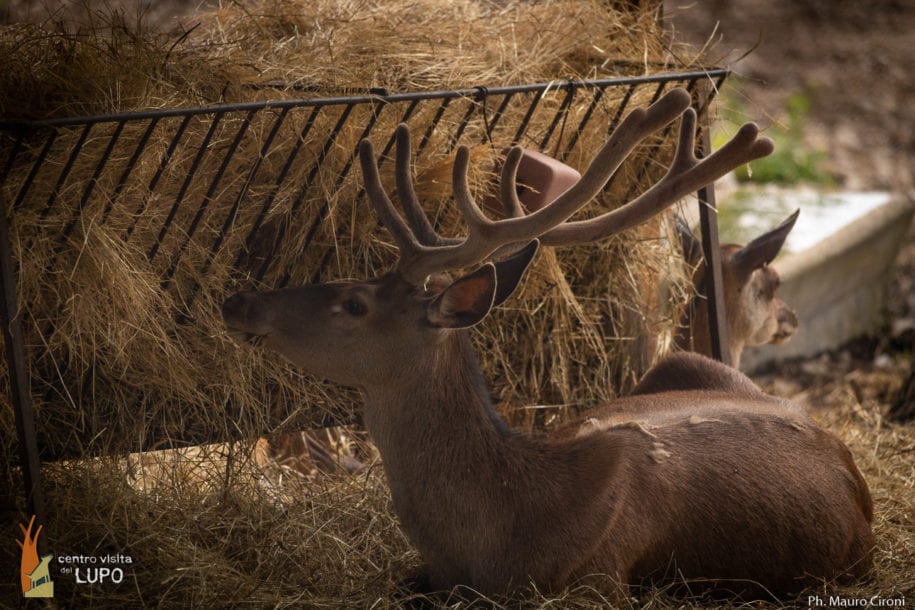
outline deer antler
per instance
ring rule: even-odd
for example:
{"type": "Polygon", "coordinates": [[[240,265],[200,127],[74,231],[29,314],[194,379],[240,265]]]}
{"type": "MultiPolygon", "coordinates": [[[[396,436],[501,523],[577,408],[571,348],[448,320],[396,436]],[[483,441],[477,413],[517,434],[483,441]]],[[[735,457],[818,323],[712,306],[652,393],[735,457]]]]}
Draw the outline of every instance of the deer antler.
{"type": "Polygon", "coordinates": [[[405,124],[397,128],[397,184],[409,224],[398,214],[383,188],[371,142],[362,140],[359,151],[367,195],[401,251],[397,269],[409,282],[422,283],[431,273],[470,266],[486,259],[498,250],[540,238],[547,244],[584,243],[625,229],[642,222],[689,193],[722,176],[735,167],[770,153],[773,147],[770,140],[758,137],[758,129],[752,124],[744,125],[732,141],[713,155],[700,161],[693,157],[695,114],[689,109],[690,97],[683,89],[674,89],[646,109],[635,109],[627,115],[594,158],[580,180],[548,205],[525,216],[516,195],[516,173],[523,151],[516,147],[510,150],[501,173],[501,197],[511,217],[495,221],[488,219],[471,196],[467,178],[470,151],[464,146],[458,148],[453,168],[454,196],[469,230],[466,239],[443,238],[435,232],[419,205],[410,176],[409,130],[405,124]],[[591,220],[561,224],[597,195],[619,166],[642,139],[682,115],[686,110],[674,160],[666,176],[647,192],[622,207],[591,220]]]}
{"type": "Polygon", "coordinates": [[[429,246],[439,246],[460,243],[460,239],[443,237],[435,231],[422,208],[414,189],[411,171],[412,159],[409,127],[405,124],[400,124],[395,132],[396,144],[395,172],[397,191],[402,203],[406,217],[413,234],[422,245],[429,246]]]}
{"type": "MultiPolygon", "coordinates": [[[[753,123],[743,124],[735,136],[716,152],[701,160],[694,157],[696,113],[691,107],[684,114],[681,122],[674,159],[664,177],[636,199],[617,209],[588,220],[564,223],[555,227],[540,237],[541,244],[550,246],[573,245],[593,242],[640,224],[675,202],[722,177],[734,168],[770,154],[775,146],[769,138],[759,138],[759,128],[753,123]]],[[[502,203],[513,213],[517,213],[513,203],[502,203]]]]}

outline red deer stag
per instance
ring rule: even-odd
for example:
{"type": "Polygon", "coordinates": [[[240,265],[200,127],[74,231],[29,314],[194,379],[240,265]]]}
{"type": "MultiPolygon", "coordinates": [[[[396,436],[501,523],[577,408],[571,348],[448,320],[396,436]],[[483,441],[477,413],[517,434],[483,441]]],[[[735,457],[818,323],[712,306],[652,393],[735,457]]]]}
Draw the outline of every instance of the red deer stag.
{"type": "MultiPolygon", "coordinates": [[[[772,152],[772,143],[746,124],[728,144],[699,162],[693,155],[695,119],[687,92],[677,89],[647,108],[633,110],[621,123],[576,184],[544,208],[530,215],[491,221],[472,200],[467,183],[468,149],[458,148],[453,170],[455,199],[470,229],[464,240],[438,236],[421,209],[411,183],[409,130],[403,125],[397,129],[396,177],[406,221],[396,212],[381,183],[372,145],[364,140],[359,149],[367,194],[400,250],[396,270],[376,278],[232,295],[223,305],[224,320],[233,337],[276,351],[314,375],[361,389],[365,404],[364,422],[381,455],[399,522],[426,562],[428,585],[437,590],[464,584],[484,594],[504,593],[533,583],[542,590],[557,590],[587,574],[606,574],[619,583],[619,591],[647,579],[712,579],[742,591],[745,580],[774,592],[793,591],[808,583],[866,571],[872,545],[870,496],[846,446],[802,414],[742,383],[716,383],[716,364],[696,355],[707,383],[688,377],[676,391],[645,393],[619,401],[617,410],[659,412],[658,419],[589,428],[567,439],[532,436],[509,429],[494,410],[466,329],[475,325],[511,294],[535,253],[538,239],[547,244],[582,243],[631,227],[739,165],[772,152]],[[639,141],[682,115],[678,147],[668,173],[648,191],[619,208],[589,220],[565,221],[595,196],[639,141]],[[441,273],[489,261],[453,281],[441,273]]],[[[509,206],[518,206],[514,175],[522,150],[513,148],[502,171],[501,194],[509,206]]],[[[659,366],[660,374],[679,375],[685,368],[674,358],[659,366]]]]}
{"type": "MultiPolygon", "coordinates": [[[[797,332],[798,322],[795,312],[775,294],[781,282],[778,272],[769,265],[779,252],[800,214],[796,211],[778,226],[743,246],[732,244],[721,244],[721,258],[724,304],[727,320],[728,351],[731,365],[738,369],[744,347],[787,342],[797,332]]],[[[687,305],[683,319],[675,340],[678,347],[711,356],[711,349],[708,310],[702,301],[706,290],[706,273],[702,255],[701,245],[685,223],[678,221],[678,228],[685,258],[694,268],[693,282],[698,296],[687,305]]]]}

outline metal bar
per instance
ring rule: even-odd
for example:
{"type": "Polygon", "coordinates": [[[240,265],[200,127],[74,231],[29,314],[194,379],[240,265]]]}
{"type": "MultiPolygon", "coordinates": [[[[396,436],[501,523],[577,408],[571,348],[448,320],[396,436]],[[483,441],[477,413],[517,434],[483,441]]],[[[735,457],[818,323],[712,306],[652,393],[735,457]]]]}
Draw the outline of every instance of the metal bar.
{"type": "MultiPolygon", "coordinates": [[[[344,181],[351,170],[356,158],[357,158],[359,142],[366,138],[372,131],[384,107],[384,104],[379,104],[375,112],[373,112],[363,131],[357,141],[357,148],[355,148],[338,175],[334,183],[334,190],[337,191],[341,188],[344,181]]],[[[312,283],[315,283],[323,270],[329,262],[334,249],[330,248],[325,254],[313,275],[312,283]]],[[[290,279],[291,273],[288,269],[281,282],[282,285],[286,285],[290,279]]]]}
{"type": "MultiPolygon", "coordinates": [[[[701,188],[698,193],[701,236],[706,270],[706,294],[712,357],[728,365],[732,365],[730,353],[727,348],[729,341],[727,319],[724,304],[723,284],[714,184],[701,188]]],[[[704,156],[711,153],[710,129],[706,128],[701,134],[698,156],[704,156]]]]}
{"type": "Polygon", "coordinates": [[[39,216],[40,221],[45,218],[56,200],[58,194],[70,172],[91,130],[93,124],[85,124],[81,134],[70,155],[49,197],[45,207],[39,216]]]}
{"type": "MultiPolygon", "coordinates": [[[[289,171],[301,148],[312,128],[322,107],[315,107],[310,114],[284,165],[270,194],[262,207],[261,211],[246,239],[245,246],[245,251],[236,258],[235,266],[240,267],[244,255],[252,246],[255,235],[264,219],[289,171]]],[[[260,282],[265,274],[270,262],[270,257],[266,257],[255,275],[256,282],[260,282]]],[[[282,238],[282,234],[274,242],[278,243],[282,238]]],[[[279,229],[284,233],[285,229],[279,229]]]]}
{"type": "MultiPolygon", "coordinates": [[[[650,147],[644,162],[636,174],[635,178],[630,185],[623,198],[623,201],[628,201],[632,199],[642,180],[648,172],[651,163],[655,161],[656,156],[661,149],[663,143],[667,138],[673,128],[673,124],[668,124],[661,132],[661,137],[659,141],[650,147]]],[[[655,92],[651,104],[659,99],[663,90],[663,84],[655,92]]]]}
{"type": "Polygon", "coordinates": [[[565,160],[574,148],[579,138],[592,117],[595,110],[603,96],[605,88],[595,88],[592,96],[592,100],[577,127],[575,131],[573,132],[565,149],[557,158],[561,161],[565,160]]]}
{"type": "Polygon", "coordinates": [[[401,118],[401,122],[407,122],[413,114],[418,106],[418,100],[415,100],[410,103],[408,107],[404,112],[401,118]]]}
{"type": "MultiPolygon", "coordinates": [[[[183,238],[178,250],[173,257],[161,286],[163,290],[167,288],[177,270],[180,260],[190,243],[212,200],[230,162],[245,135],[253,117],[257,111],[253,109],[247,113],[223,158],[190,224],[184,233],[183,238]]],[[[200,150],[207,148],[205,143],[200,150]]]]}
{"type": "Polygon", "coordinates": [[[649,104],[652,104],[659,100],[662,94],[666,87],[667,81],[662,81],[657,83],[655,90],[655,92],[650,101],[649,104]]]}
{"type": "Polygon", "coordinates": [[[149,200],[174,153],[192,117],[188,114],[180,124],[167,149],[160,162],[156,172],[148,185],[146,195],[134,214],[134,221],[125,233],[123,237],[124,241],[128,241],[136,227],[137,223],[148,205],[149,200]]]}
{"type": "MultiPolygon", "coordinates": [[[[488,130],[486,137],[491,138],[492,134],[495,130],[498,124],[504,115],[505,111],[514,95],[514,93],[504,93],[502,102],[499,106],[489,122],[487,126],[488,130]]],[[[492,95],[490,91],[490,98],[492,95]]]]}
{"type": "Polygon", "coordinates": [[[21,186],[13,205],[13,210],[17,209],[25,199],[26,194],[29,190],[38,172],[43,165],[44,161],[49,153],[52,146],[56,139],[57,135],[57,131],[52,131],[48,137],[43,148],[38,157],[33,163],[30,172],[21,186]]]}
{"type": "Polygon", "coordinates": [[[527,128],[532,117],[542,98],[542,95],[535,95],[529,105],[527,110],[518,127],[511,143],[513,145],[518,145],[527,128]]]}
{"type": "Polygon", "coordinates": [[[247,193],[250,185],[253,181],[266,157],[279,130],[288,115],[289,109],[287,108],[282,110],[274,121],[270,131],[261,148],[258,156],[248,173],[247,177],[234,202],[220,232],[211,248],[209,255],[200,273],[202,277],[205,274],[229,231],[233,225],[241,204],[247,193]]]}
{"type": "MultiPolygon", "coordinates": [[[[706,114],[711,105],[712,102],[716,97],[728,74],[726,73],[720,75],[713,85],[709,86],[703,99],[698,100],[700,103],[697,112],[698,116],[701,117],[706,114]]],[[[703,126],[700,122],[700,128],[703,126]]]]}
{"type": "MultiPolygon", "coordinates": [[[[479,88],[471,87],[466,89],[399,93],[383,95],[346,96],[310,99],[276,100],[217,105],[205,107],[176,108],[93,116],[52,119],[37,121],[0,121],[0,130],[20,129],[24,127],[50,126],[55,127],[91,124],[105,122],[186,116],[267,109],[267,108],[304,107],[385,102],[390,103],[436,99],[451,99],[473,96],[479,88]]],[[[583,80],[579,86],[621,86],[686,80],[694,77],[709,78],[728,73],[725,69],[679,73],[665,73],[645,76],[583,80]]],[[[488,88],[490,94],[543,92],[555,87],[555,82],[494,87],[488,88]]]]}
{"type": "Polygon", "coordinates": [[[148,253],[147,256],[150,261],[154,259],[167,233],[182,202],[188,188],[199,166],[219,123],[224,115],[221,111],[215,115],[212,120],[208,131],[199,147],[188,173],[164,222],[156,241],[148,253]]]}
{"type": "Polygon", "coordinates": [[[22,148],[22,137],[15,137],[13,146],[5,164],[2,174],[0,174],[0,184],[4,184],[15,163],[17,157],[22,148]]]}
{"type": "Polygon", "coordinates": [[[119,197],[126,183],[127,179],[138,161],[158,123],[159,119],[151,119],[144,133],[138,143],[133,154],[121,174],[112,195],[105,208],[102,215],[101,222],[105,221],[113,208],[115,202],[119,197]]]}
{"type": "MultiPolygon", "coordinates": [[[[29,512],[34,515],[39,526],[47,524],[41,473],[41,465],[37,441],[34,414],[32,409],[28,362],[23,341],[21,320],[16,289],[16,282],[9,233],[6,216],[7,212],[4,198],[0,192],[0,285],[3,293],[0,302],[0,320],[2,324],[10,382],[11,397],[14,408],[24,489],[29,512]]],[[[39,553],[43,555],[47,553],[46,537],[39,537],[39,553]]]]}
{"type": "Polygon", "coordinates": [[[622,118],[623,114],[628,107],[631,98],[635,91],[636,87],[635,85],[630,85],[617,108],[617,110],[613,118],[608,125],[607,136],[608,137],[614,132],[622,118]]]}
{"type": "Polygon", "coordinates": [[[92,175],[87,184],[82,197],[64,229],[61,235],[65,238],[69,237],[82,211],[87,203],[96,184],[116,144],[125,125],[125,121],[119,121],[113,133],[105,150],[100,158],[92,175]]]}
{"type": "MultiPolygon", "coordinates": [[[[290,207],[289,216],[290,220],[296,216],[306,197],[319,171],[353,108],[353,105],[346,105],[344,109],[324,143],[319,154],[306,179],[305,183],[290,207]]],[[[304,246],[307,248],[329,209],[326,201],[318,210],[309,230],[307,231],[304,246]]],[[[287,225],[283,224],[279,229],[276,242],[280,244],[285,236],[287,225]]],[[[287,270],[279,286],[284,286],[289,277],[287,270]]],[[[265,269],[269,261],[265,261],[262,268],[265,269]]]]}
{"type": "MultiPolygon", "coordinates": [[[[478,103],[476,99],[469,99],[468,107],[458,124],[458,127],[449,139],[449,143],[446,150],[452,151],[458,143],[469,122],[476,110],[478,103]]],[[[481,102],[479,103],[484,120],[486,123],[486,93],[484,89],[479,95],[481,102]]]]}
{"type": "Polygon", "coordinates": [[[540,150],[546,150],[549,142],[557,125],[559,124],[560,120],[564,121],[575,94],[576,87],[573,83],[569,83],[566,87],[566,95],[561,103],[559,108],[554,115],[553,119],[548,127],[540,145],[540,150]]]}
{"type": "MultiPolygon", "coordinates": [[[[636,84],[630,84],[627,88],[626,92],[618,106],[616,112],[610,122],[605,136],[609,138],[616,129],[623,117],[624,113],[628,107],[632,97],[636,89],[636,84]]],[[[604,188],[606,190],[610,189],[620,172],[615,171],[608,180],[604,188]]]]}
{"type": "Polygon", "coordinates": [[[419,158],[427,145],[433,133],[443,117],[446,110],[450,104],[451,98],[443,98],[435,114],[426,129],[418,144],[416,152],[416,157],[419,158]]]}

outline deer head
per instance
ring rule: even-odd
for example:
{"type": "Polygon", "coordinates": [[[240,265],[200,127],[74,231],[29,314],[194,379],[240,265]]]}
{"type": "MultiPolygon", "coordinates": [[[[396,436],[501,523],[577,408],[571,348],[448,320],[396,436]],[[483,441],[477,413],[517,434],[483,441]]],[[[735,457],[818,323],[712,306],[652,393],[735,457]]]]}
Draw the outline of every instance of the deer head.
{"type": "MultiPolygon", "coordinates": [[[[842,510],[830,523],[850,528],[847,473],[811,478],[823,468],[798,467],[797,454],[812,446],[835,446],[804,421],[793,436],[773,427],[766,443],[743,431],[746,414],[763,399],[752,393],[710,399],[708,394],[670,396],[664,404],[690,410],[719,408],[715,433],[733,441],[705,467],[696,464],[715,444],[678,423],[667,447],[661,435],[633,426],[616,427],[573,439],[549,441],[511,431],[494,411],[466,331],[511,294],[534,255],[538,244],[584,243],[636,225],[733,168],[771,152],[772,144],[752,124],[744,126],[728,144],[699,162],[693,155],[695,120],[686,91],[673,90],[646,109],[636,109],[625,118],[576,183],[544,207],[527,215],[520,211],[515,178],[522,150],[512,148],[501,171],[500,195],[509,217],[491,221],[471,197],[467,183],[468,149],[457,149],[453,178],[454,197],[469,228],[466,238],[439,236],[423,212],[411,184],[409,129],[397,128],[396,179],[406,220],[397,213],[382,186],[372,145],[364,140],[358,149],[368,196],[401,254],[394,270],[375,279],[233,295],[222,305],[226,326],[239,338],[279,352],[313,374],[359,388],[365,400],[365,424],[381,454],[396,511],[403,528],[428,565],[430,586],[446,589],[462,583],[484,593],[500,593],[532,582],[545,589],[561,588],[573,578],[595,572],[606,573],[623,585],[664,570],[673,555],[686,576],[757,578],[764,586],[783,587],[797,574],[834,575],[847,567],[849,552],[861,553],[844,539],[824,547],[820,538],[840,538],[839,533],[804,527],[790,529],[791,543],[765,535],[784,498],[800,505],[812,487],[834,486],[842,510]],[[571,222],[567,219],[601,190],[613,172],[642,138],[681,116],[678,145],[669,171],[654,187],[623,206],[589,220],[571,222]],[[722,503],[717,487],[730,476],[734,462],[759,470],[783,468],[793,484],[787,494],[778,480],[762,481],[753,493],[771,494],[777,501],[722,503]],[[700,520],[681,531],[673,520],[697,507],[702,515],[718,506],[709,528],[700,520]],[[695,493],[709,500],[709,506],[686,506],[695,493]],[[443,272],[476,267],[453,280],[443,272]],[[697,492],[684,487],[687,482],[709,487],[697,492]],[[763,453],[773,451],[782,457],[767,459],[763,453]],[[670,461],[668,447],[681,456],[670,461]],[[748,553],[746,544],[764,544],[748,553]]],[[[835,462],[832,449],[817,451],[815,464],[835,462]]],[[[644,395],[633,400],[655,401],[658,395],[644,395]]]]}
{"type": "MultiPolygon", "coordinates": [[[[727,320],[730,361],[737,368],[744,347],[788,342],[798,329],[798,321],[795,312],[776,295],[781,280],[777,271],[769,265],[779,252],[800,214],[796,211],[779,225],[743,246],[728,244],[721,245],[721,259],[724,303],[727,320]]],[[[709,321],[706,308],[694,300],[687,308],[686,317],[677,336],[677,343],[681,348],[694,350],[707,356],[711,355],[709,321]]],[[[693,282],[700,298],[704,297],[706,278],[705,267],[702,263],[701,245],[686,224],[678,220],[678,229],[686,260],[695,269],[693,282]]]]}

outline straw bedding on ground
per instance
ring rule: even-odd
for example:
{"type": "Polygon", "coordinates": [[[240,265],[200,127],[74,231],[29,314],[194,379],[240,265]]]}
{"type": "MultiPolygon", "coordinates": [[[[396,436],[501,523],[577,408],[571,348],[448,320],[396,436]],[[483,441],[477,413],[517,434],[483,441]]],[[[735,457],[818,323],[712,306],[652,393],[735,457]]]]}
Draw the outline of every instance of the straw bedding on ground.
{"type": "MultiPolygon", "coordinates": [[[[411,596],[398,585],[421,561],[398,529],[382,470],[377,462],[361,474],[306,482],[295,478],[282,484],[252,477],[238,477],[230,488],[206,490],[174,480],[159,487],[156,494],[139,494],[124,482],[123,471],[110,463],[72,469],[61,466],[49,470],[49,498],[55,508],[52,526],[58,549],[78,549],[85,553],[119,553],[132,556],[131,582],[119,587],[66,589],[66,581],[57,581],[64,598],[105,608],[142,601],[148,605],[208,607],[230,603],[270,606],[398,607],[409,605],[411,596]]],[[[887,424],[879,417],[886,404],[853,401],[840,382],[823,420],[849,444],[875,498],[877,546],[873,579],[844,589],[826,585],[809,594],[838,595],[855,599],[879,594],[885,599],[911,598],[915,591],[912,566],[915,553],[915,524],[910,501],[913,477],[911,454],[915,446],[915,434],[910,427],[887,424]]],[[[596,577],[549,596],[533,591],[516,598],[493,600],[496,607],[594,607],[608,601],[608,581],[596,577]]],[[[672,597],[665,589],[648,589],[631,600],[632,607],[723,606],[729,604],[672,597]]],[[[794,600],[752,605],[759,608],[807,606],[805,594],[794,600]]],[[[447,596],[432,601],[445,606],[447,596]]]]}
{"type": "MultiPolygon", "coordinates": [[[[373,275],[390,266],[397,256],[361,194],[361,172],[347,169],[364,124],[374,119],[373,140],[381,151],[401,114],[356,108],[329,148],[318,137],[306,139],[280,187],[264,177],[276,177],[309,123],[306,113],[289,113],[266,157],[261,157],[275,114],[249,121],[229,114],[216,125],[194,118],[173,147],[178,120],[157,125],[125,184],[118,177],[149,125],[126,124],[103,172],[96,169],[116,126],[99,126],[87,134],[65,182],[56,180],[69,160],[64,152],[84,135],[77,129],[62,129],[27,199],[12,210],[27,160],[40,153],[38,141],[28,140],[2,189],[11,219],[41,444],[70,458],[46,467],[50,522],[45,529],[56,554],[120,554],[132,557],[129,581],[116,587],[78,586],[60,577],[57,598],[90,606],[255,604],[260,605],[398,605],[398,580],[420,561],[397,528],[380,463],[350,477],[306,479],[291,471],[259,467],[253,441],[268,431],[302,429],[331,411],[349,418],[360,402],[356,393],[314,381],[273,356],[233,345],[222,328],[218,305],[233,289],[373,275]],[[194,447],[179,457],[121,456],[144,446],[230,439],[239,442],[194,447]],[[199,149],[225,151],[244,127],[237,150],[224,168],[220,155],[203,155],[191,180],[187,177],[199,149]]],[[[150,31],[117,14],[87,11],[87,24],[15,25],[0,31],[0,109],[7,118],[36,119],[275,98],[334,95],[376,87],[391,91],[434,90],[635,74],[679,68],[651,13],[619,14],[601,2],[486,3],[468,0],[364,2],[226,3],[167,33],[150,31]]],[[[474,335],[494,395],[513,424],[527,428],[568,418],[578,406],[605,400],[633,385],[646,324],[656,335],[671,331],[670,306],[689,292],[665,237],[668,226],[663,219],[593,247],[543,252],[517,294],[474,335]],[[664,281],[670,289],[660,301],[655,288],[664,281]],[[520,405],[554,405],[535,411],[520,405]]],[[[878,583],[891,583],[912,558],[912,519],[895,498],[913,482],[904,457],[913,444],[911,430],[858,421],[851,413],[846,433],[882,503],[878,583]]],[[[451,131],[464,109],[455,104],[447,109],[414,168],[418,192],[444,234],[462,232],[450,195],[451,131]]],[[[461,140],[474,144],[472,183],[481,199],[493,187],[493,166],[525,110],[515,101],[487,143],[484,120],[471,121],[461,140]]],[[[611,208],[627,193],[658,178],[671,151],[669,138],[641,146],[594,208],[611,208]],[[643,174],[640,170],[654,144],[662,150],[643,174]]],[[[570,150],[566,162],[581,169],[600,144],[623,90],[602,98],[594,125],[570,150]]],[[[543,95],[523,144],[533,146],[545,136],[563,95],[543,95]]],[[[603,600],[600,578],[564,592],[562,605],[587,607],[603,600]]],[[[10,408],[3,408],[4,456],[13,464],[15,435],[10,408]]],[[[418,135],[433,121],[437,110],[421,106],[409,120],[418,135]]],[[[309,133],[329,134],[340,118],[326,113],[316,117],[309,133]]],[[[551,601],[535,593],[510,605],[546,605],[551,601]]],[[[648,592],[642,601],[663,606],[670,602],[662,592],[648,592]]],[[[588,109],[578,100],[568,108],[571,125],[588,109]]],[[[560,129],[547,146],[558,151],[569,142],[560,129]]],[[[18,472],[7,467],[4,488],[16,489],[18,472]]],[[[392,162],[382,165],[383,178],[393,191],[392,162]]],[[[632,104],[645,104],[652,92],[635,90],[632,104]]]]}

